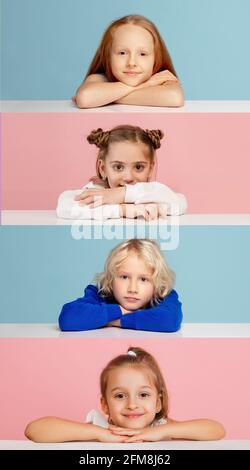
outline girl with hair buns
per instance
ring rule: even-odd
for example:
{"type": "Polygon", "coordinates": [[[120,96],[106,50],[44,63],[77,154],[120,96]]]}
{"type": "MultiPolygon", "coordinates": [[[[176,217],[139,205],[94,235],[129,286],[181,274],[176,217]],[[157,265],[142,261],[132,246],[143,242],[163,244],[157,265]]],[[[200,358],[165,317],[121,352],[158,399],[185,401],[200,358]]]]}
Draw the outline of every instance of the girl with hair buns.
{"type": "Polygon", "coordinates": [[[59,326],[62,331],[75,331],[95,329],[106,326],[149,331],[172,332],[179,330],[182,320],[182,309],[177,292],[173,289],[175,281],[175,274],[168,266],[156,242],[146,239],[132,239],[121,243],[112,250],[107,258],[103,272],[97,275],[95,285],[91,284],[85,288],[84,297],[79,298],[64,305],[59,316],[59,326]]]}
{"type": "Polygon", "coordinates": [[[162,38],[155,25],[145,17],[138,15],[128,15],[115,21],[109,26],[104,34],[99,47],[94,57],[84,80],[76,92],[76,96],[72,98],[79,108],[92,108],[114,103],[133,105],[164,106],[173,107],[183,106],[184,102],[183,92],[176,73],[170,56],[162,38]]]}
{"type": "Polygon", "coordinates": [[[208,419],[198,419],[180,422],[169,418],[168,413],[168,395],[164,379],[158,364],[152,355],[139,347],[130,347],[126,354],[119,355],[110,361],[103,370],[100,377],[101,401],[101,407],[105,416],[93,409],[88,413],[85,423],[76,422],[54,417],[44,417],[32,422],[26,427],[25,434],[27,438],[37,442],[93,441],[119,443],[127,443],[149,441],[163,441],[172,439],[199,440],[215,440],[222,439],[225,434],[224,428],[219,422],[208,419]]]}
{"type": "Polygon", "coordinates": [[[180,215],[186,212],[187,204],[184,195],[176,193],[164,184],[154,181],[150,181],[156,166],[156,150],[160,147],[163,134],[162,130],[145,130],[139,127],[130,125],[120,125],[106,132],[101,129],[93,130],[87,138],[88,142],[97,146],[98,150],[96,165],[96,176],[91,178],[90,182],[80,190],[74,190],[64,191],[59,197],[57,207],[57,216],[61,218],[105,220],[123,217],[130,218],[142,217],[147,221],[170,215],[180,215]]]}

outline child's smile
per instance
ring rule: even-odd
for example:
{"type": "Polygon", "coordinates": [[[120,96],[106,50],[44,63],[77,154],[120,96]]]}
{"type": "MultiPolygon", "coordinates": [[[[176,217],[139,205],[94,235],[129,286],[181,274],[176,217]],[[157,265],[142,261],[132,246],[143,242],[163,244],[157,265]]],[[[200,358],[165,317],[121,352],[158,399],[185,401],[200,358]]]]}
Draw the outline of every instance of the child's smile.
{"type": "Polygon", "coordinates": [[[117,80],[127,85],[134,87],[148,80],[152,76],[155,58],[154,49],[154,43],[152,35],[145,29],[140,26],[131,24],[127,24],[118,27],[113,36],[113,40],[111,52],[111,66],[113,74],[117,80]]]}
{"type": "Polygon", "coordinates": [[[111,423],[117,426],[136,429],[148,426],[154,421],[156,414],[161,410],[162,404],[155,386],[150,372],[147,372],[144,367],[132,366],[122,366],[124,367],[115,368],[109,372],[106,394],[102,399],[102,406],[103,410],[109,417],[111,423]]]}

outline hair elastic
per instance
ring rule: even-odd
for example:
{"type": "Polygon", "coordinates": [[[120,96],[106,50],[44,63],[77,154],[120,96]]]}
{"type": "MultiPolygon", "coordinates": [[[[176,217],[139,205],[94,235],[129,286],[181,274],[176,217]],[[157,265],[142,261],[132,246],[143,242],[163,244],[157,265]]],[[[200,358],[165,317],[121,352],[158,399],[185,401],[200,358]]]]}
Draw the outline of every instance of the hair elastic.
{"type": "Polygon", "coordinates": [[[135,352],[131,350],[127,352],[128,355],[136,357],[137,356],[135,352]]]}

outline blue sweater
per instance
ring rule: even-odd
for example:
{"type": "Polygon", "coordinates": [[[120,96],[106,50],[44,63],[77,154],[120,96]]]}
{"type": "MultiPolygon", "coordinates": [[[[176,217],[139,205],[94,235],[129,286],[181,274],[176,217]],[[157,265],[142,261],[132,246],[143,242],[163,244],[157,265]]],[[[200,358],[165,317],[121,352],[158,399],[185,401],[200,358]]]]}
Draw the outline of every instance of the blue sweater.
{"type": "Polygon", "coordinates": [[[95,329],[102,327],[114,320],[120,319],[120,324],[122,328],[150,331],[167,332],[174,332],[180,329],[182,318],[182,314],[181,303],[178,299],[178,295],[174,289],[159,303],[155,306],[142,309],[123,315],[119,305],[107,299],[101,297],[95,285],[88,285],[85,289],[83,297],[64,305],[59,317],[59,326],[62,331],[79,331],[95,329]]]}

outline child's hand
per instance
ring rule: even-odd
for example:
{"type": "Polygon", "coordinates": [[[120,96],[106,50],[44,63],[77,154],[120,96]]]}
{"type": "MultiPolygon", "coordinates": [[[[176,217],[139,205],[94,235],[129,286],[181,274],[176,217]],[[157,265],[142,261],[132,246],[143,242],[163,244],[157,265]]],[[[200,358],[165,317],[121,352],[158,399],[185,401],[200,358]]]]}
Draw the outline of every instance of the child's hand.
{"type": "Polygon", "coordinates": [[[159,214],[158,211],[158,205],[155,203],[146,203],[144,205],[146,212],[147,215],[146,220],[153,220],[157,219],[159,214]]]}
{"type": "Polygon", "coordinates": [[[122,209],[123,217],[128,218],[136,218],[141,216],[142,217],[147,221],[154,220],[158,218],[159,214],[159,209],[158,204],[154,203],[149,203],[145,204],[124,204],[122,205],[122,209]]]}
{"type": "Polygon", "coordinates": [[[129,310],[126,309],[120,305],[120,308],[122,312],[122,314],[130,313],[133,311],[129,310]]]}
{"type": "Polygon", "coordinates": [[[116,435],[111,432],[111,430],[105,428],[101,428],[101,426],[97,434],[97,439],[99,442],[112,443],[121,443],[126,441],[126,437],[121,435],[116,435]]]}
{"type": "Polygon", "coordinates": [[[138,86],[137,88],[143,88],[153,86],[158,86],[163,84],[167,82],[178,82],[179,80],[171,72],[167,70],[163,70],[163,71],[157,73],[151,76],[150,79],[138,86]]]}
{"type": "Polygon", "coordinates": [[[76,98],[76,96],[73,96],[71,99],[74,104],[76,104],[77,103],[76,98]]]}
{"type": "Polygon", "coordinates": [[[118,187],[116,188],[92,189],[86,189],[81,193],[74,198],[77,201],[79,201],[79,205],[87,205],[91,208],[98,207],[105,204],[120,204],[124,202],[126,187],[118,187]]]}
{"type": "Polygon", "coordinates": [[[114,320],[108,323],[107,326],[112,327],[118,327],[122,326],[120,324],[120,319],[116,319],[118,320],[114,320]]]}
{"type": "Polygon", "coordinates": [[[92,176],[94,177],[91,177],[89,181],[93,183],[93,184],[100,185],[104,188],[107,188],[105,181],[104,181],[97,176],[92,176]]]}
{"type": "Polygon", "coordinates": [[[152,427],[150,426],[140,429],[131,429],[121,428],[114,426],[109,426],[109,428],[115,436],[116,435],[123,436],[127,436],[125,442],[127,443],[132,442],[155,441],[159,441],[164,440],[166,433],[166,427],[161,425],[152,427]]]}
{"type": "Polygon", "coordinates": [[[164,203],[159,203],[158,206],[158,216],[162,218],[167,218],[168,210],[168,204],[164,203]]]}

